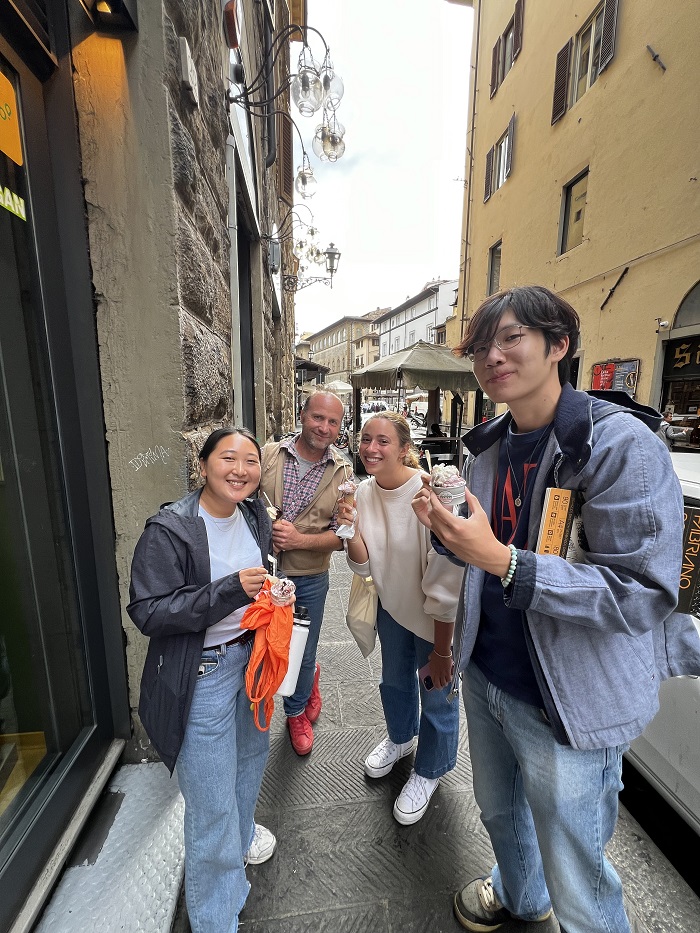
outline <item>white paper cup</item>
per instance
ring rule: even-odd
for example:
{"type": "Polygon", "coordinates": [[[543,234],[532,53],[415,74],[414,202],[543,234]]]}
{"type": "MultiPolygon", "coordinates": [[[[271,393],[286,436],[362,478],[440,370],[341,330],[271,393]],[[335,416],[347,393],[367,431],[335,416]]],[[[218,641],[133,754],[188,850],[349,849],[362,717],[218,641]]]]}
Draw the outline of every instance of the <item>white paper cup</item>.
{"type": "Polygon", "coordinates": [[[459,507],[465,500],[465,494],[466,482],[462,479],[459,485],[449,486],[433,486],[431,487],[442,505],[446,508],[456,513],[459,507]]]}

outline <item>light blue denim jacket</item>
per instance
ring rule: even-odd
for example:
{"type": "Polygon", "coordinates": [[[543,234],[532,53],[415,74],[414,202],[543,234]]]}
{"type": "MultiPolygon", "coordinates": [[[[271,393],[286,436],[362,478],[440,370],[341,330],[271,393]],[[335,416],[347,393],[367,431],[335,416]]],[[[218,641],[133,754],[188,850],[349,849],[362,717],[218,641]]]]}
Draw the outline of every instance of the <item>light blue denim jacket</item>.
{"type": "MultiPolygon", "coordinates": [[[[682,553],[683,504],[680,486],[664,443],[654,434],[660,420],[659,414],[629,399],[625,408],[564,385],[555,416],[554,425],[535,480],[528,530],[528,550],[519,550],[516,576],[503,597],[509,606],[524,611],[526,640],[544,699],[545,711],[559,740],[581,750],[625,744],[640,734],[658,710],[658,688],[663,678],[683,674],[700,675],[700,639],[690,616],[674,612],[677,601],[682,553]],[[588,544],[583,563],[570,563],[557,556],[535,554],[544,494],[549,485],[583,492],[582,520],[588,544]]],[[[512,418],[509,413],[472,429],[465,440],[471,454],[464,468],[468,486],[490,513],[498,467],[499,442],[512,418]]],[[[484,571],[468,565],[458,611],[454,643],[457,674],[464,671],[470,659],[480,621],[484,571]]]]}

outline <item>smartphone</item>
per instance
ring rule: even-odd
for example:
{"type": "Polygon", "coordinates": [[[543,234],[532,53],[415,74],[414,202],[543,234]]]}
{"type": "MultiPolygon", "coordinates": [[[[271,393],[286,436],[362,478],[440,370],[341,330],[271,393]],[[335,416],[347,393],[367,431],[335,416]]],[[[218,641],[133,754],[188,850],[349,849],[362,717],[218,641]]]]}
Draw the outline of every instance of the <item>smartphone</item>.
{"type": "MultiPolygon", "coordinates": [[[[429,691],[435,687],[430,673],[430,664],[428,663],[419,670],[418,675],[421,682],[426,690],[429,691]]],[[[452,666],[452,674],[454,674],[454,663],[452,666]]]]}
{"type": "Polygon", "coordinates": [[[428,662],[419,670],[418,675],[421,682],[426,690],[429,691],[434,688],[433,680],[430,674],[430,665],[428,662]]]}

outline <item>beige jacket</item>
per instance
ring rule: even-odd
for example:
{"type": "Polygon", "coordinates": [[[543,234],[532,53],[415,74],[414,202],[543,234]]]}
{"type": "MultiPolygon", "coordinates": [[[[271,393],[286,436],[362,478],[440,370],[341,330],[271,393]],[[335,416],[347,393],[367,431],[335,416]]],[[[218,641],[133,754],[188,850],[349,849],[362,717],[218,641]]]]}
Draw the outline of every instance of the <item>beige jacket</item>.
{"type": "MultiPolygon", "coordinates": [[[[312,502],[299,514],[293,524],[301,534],[316,534],[327,531],[336,508],[339,486],[351,472],[351,467],[338,451],[332,445],[330,449],[334,463],[328,462],[312,502]]],[[[276,507],[283,508],[283,473],[284,459],[287,455],[284,449],[280,450],[280,442],[272,442],[263,446],[262,457],[261,494],[265,493],[276,507]]],[[[278,569],[289,576],[306,576],[324,572],[329,568],[331,551],[294,550],[278,555],[278,569]]]]}

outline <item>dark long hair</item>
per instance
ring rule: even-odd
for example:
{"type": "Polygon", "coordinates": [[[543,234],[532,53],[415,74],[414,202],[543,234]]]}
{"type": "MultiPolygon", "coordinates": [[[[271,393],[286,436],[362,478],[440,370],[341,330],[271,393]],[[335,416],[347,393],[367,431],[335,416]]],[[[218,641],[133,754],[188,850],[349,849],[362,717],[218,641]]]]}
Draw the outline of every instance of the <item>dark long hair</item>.
{"type": "Polygon", "coordinates": [[[580,332],[580,320],[578,314],[569,303],[545,287],[535,285],[518,287],[491,295],[480,305],[469,320],[466,335],[454,352],[460,356],[466,356],[474,342],[489,341],[496,333],[503,315],[508,309],[512,310],[517,322],[542,331],[545,342],[547,356],[553,346],[564,337],[569,337],[569,345],[566,355],[558,362],[558,374],[561,385],[568,381],[573,357],[577,351],[580,332]]]}
{"type": "Polygon", "coordinates": [[[215,429],[207,438],[199,454],[199,459],[206,462],[220,440],[227,436],[238,434],[250,440],[256,448],[259,456],[261,459],[261,448],[255,435],[248,429],[244,427],[230,427],[215,429]]]}

